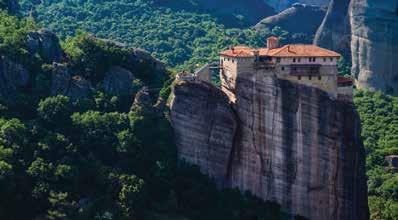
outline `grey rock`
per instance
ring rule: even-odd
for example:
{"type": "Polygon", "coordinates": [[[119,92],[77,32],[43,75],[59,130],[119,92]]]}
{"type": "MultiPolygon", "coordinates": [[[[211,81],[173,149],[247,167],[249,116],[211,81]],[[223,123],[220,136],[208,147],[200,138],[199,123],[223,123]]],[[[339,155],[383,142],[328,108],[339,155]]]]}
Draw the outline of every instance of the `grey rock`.
{"type": "Polygon", "coordinates": [[[317,6],[306,5],[302,4],[294,4],[293,6],[283,11],[276,15],[268,17],[259,22],[255,27],[256,30],[259,30],[267,28],[271,30],[272,29],[277,26],[287,31],[291,34],[297,33],[304,34],[308,36],[308,38],[312,40],[325,15],[326,10],[317,6]]]}
{"type": "Polygon", "coordinates": [[[105,73],[105,77],[103,83],[104,87],[104,91],[108,94],[118,96],[125,96],[132,97],[134,92],[133,89],[133,84],[134,76],[130,71],[119,66],[113,66],[105,73]]]}
{"type": "Polygon", "coordinates": [[[90,82],[82,77],[80,76],[72,76],[67,66],[63,64],[53,63],[53,70],[51,84],[51,95],[55,96],[56,95],[62,95],[70,97],[72,100],[76,100],[89,98],[94,90],[90,82]]]}
{"type": "Polygon", "coordinates": [[[202,171],[214,178],[219,185],[223,185],[227,179],[229,160],[232,156],[234,145],[234,136],[238,125],[237,120],[225,94],[210,84],[203,82],[197,82],[179,81],[174,88],[174,98],[171,103],[171,119],[175,134],[179,159],[198,165],[202,171]]]}
{"type": "Polygon", "coordinates": [[[12,100],[16,96],[18,89],[28,86],[30,79],[30,73],[21,65],[10,60],[4,56],[0,56],[0,94],[4,100],[12,100]]]}
{"type": "Polygon", "coordinates": [[[398,0],[352,0],[350,9],[352,34],[351,51],[352,49],[352,74],[357,80],[357,87],[373,90],[379,90],[396,95],[398,94],[398,16],[397,12],[398,4],[398,0]]]}
{"type": "Polygon", "coordinates": [[[222,84],[237,83],[225,88],[235,88],[227,94],[235,94],[229,98],[217,89],[203,82],[184,82],[176,84],[173,92],[174,96],[171,106],[171,120],[174,129],[179,158],[199,166],[203,172],[209,174],[221,187],[238,188],[243,192],[248,191],[262,199],[278,202],[284,209],[311,219],[340,220],[365,220],[369,219],[365,170],[365,151],[360,138],[360,119],[352,104],[331,99],[326,93],[318,89],[296,84],[267,75],[252,73],[247,73],[233,81],[225,80],[222,84]],[[230,106],[229,101],[236,96],[236,102],[230,106]]]}
{"type": "Polygon", "coordinates": [[[37,54],[41,55],[45,62],[48,63],[56,62],[60,62],[63,56],[63,52],[58,39],[57,35],[49,30],[45,29],[42,29],[36,32],[32,32],[28,33],[27,39],[28,45],[28,51],[33,54],[37,53],[37,54]]]}
{"type": "Polygon", "coordinates": [[[152,100],[149,92],[147,87],[144,87],[138,91],[134,99],[133,105],[142,107],[147,108],[152,108],[152,100]]]}
{"type": "Polygon", "coordinates": [[[314,44],[340,53],[348,60],[351,60],[351,52],[350,48],[351,40],[351,32],[350,21],[348,13],[349,10],[350,0],[331,0],[328,9],[327,13],[322,23],[317,32],[314,40],[314,44]]]}
{"type": "Polygon", "coordinates": [[[136,60],[138,62],[144,61],[151,65],[156,71],[164,73],[166,72],[166,65],[161,61],[155,58],[147,51],[143,49],[139,48],[133,48],[132,51],[132,59],[136,60]]]}
{"type": "Polygon", "coordinates": [[[280,11],[284,10],[288,8],[293,4],[298,3],[310,5],[321,6],[327,6],[330,0],[264,0],[265,2],[274,8],[278,11],[280,11]]]}

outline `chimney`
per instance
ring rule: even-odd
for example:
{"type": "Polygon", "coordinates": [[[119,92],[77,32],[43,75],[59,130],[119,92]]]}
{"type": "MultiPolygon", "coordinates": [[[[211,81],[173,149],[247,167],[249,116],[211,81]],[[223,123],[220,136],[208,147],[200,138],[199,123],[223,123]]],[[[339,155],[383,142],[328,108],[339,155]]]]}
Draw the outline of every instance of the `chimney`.
{"type": "Polygon", "coordinates": [[[274,36],[270,36],[272,37],[267,38],[267,48],[272,49],[279,48],[279,38],[274,36]]]}
{"type": "Polygon", "coordinates": [[[234,46],[230,46],[230,50],[232,50],[233,55],[235,53],[235,49],[234,46]]]}

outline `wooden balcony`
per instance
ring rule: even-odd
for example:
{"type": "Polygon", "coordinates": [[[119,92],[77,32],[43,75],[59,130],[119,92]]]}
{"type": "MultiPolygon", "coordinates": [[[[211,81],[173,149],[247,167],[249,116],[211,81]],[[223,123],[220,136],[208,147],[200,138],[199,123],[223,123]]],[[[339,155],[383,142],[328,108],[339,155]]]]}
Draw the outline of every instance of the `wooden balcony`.
{"type": "Polygon", "coordinates": [[[290,65],[290,75],[299,76],[316,76],[320,75],[320,69],[321,65],[307,64],[303,64],[301,65],[290,65]]]}

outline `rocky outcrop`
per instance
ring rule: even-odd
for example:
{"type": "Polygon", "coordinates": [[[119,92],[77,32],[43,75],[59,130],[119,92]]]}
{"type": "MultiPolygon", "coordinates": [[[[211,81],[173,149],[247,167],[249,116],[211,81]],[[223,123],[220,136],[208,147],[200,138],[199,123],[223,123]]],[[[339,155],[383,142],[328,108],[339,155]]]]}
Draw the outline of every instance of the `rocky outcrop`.
{"type": "Polygon", "coordinates": [[[328,9],[327,13],[322,23],[317,32],[314,40],[314,44],[341,53],[347,60],[351,60],[351,52],[350,48],[351,40],[351,32],[350,21],[348,13],[350,2],[350,0],[331,0],[328,9]]]}
{"type": "Polygon", "coordinates": [[[283,11],[278,14],[264,19],[258,23],[255,27],[256,30],[261,30],[266,28],[271,29],[277,26],[287,31],[291,34],[303,34],[307,36],[312,40],[326,13],[325,9],[317,6],[306,5],[302,4],[294,4],[293,6],[283,11]],[[297,25],[301,23],[303,25],[297,25]]]}
{"type": "Polygon", "coordinates": [[[394,0],[352,0],[350,11],[350,17],[352,32],[352,40],[351,44],[352,56],[352,73],[357,79],[357,86],[360,88],[365,88],[373,90],[378,90],[397,95],[398,93],[398,64],[397,60],[398,48],[398,1],[394,0]]]}
{"type": "Polygon", "coordinates": [[[72,76],[67,66],[62,64],[54,63],[53,65],[53,69],[51,83],[51,95],[55,96],[56,95],[62,95],[70,97],[72,100],[85,99],[89,97],[93,93],[93,88],[89,81],[80,76],[72,76]]]}
{"type": "Polygon", "coordinates": [[[17,94],[18,89],[24,88],[24,87],[28,86],[30,79],[30,75],[28,71],[21,65],[14,62],[3,56],[0,56],[0,96],[7,101],[12,100],[17,94]]]}
{"type": "Polygon", "coordinates": [[[35,54],[36,53],[40,55],[44,60],[46,63],[59,62],[61,61],[63,55],[63,51],[60,45],[59,40],[56,34],[46,29],[42,29],[36,32],[32,32],[28,33],[27,41],[28,49],[31,54],[35,54]]]}
{"type": "Polygon", "coordinates": [[[242,192],[248,191],[265,200],[276,201],[284,208],[296,214],[312,219],[334,220],[339,219],[364,220],[369,218],[367,200],[367,192],[365,170],[365,153],[360,137],[360,118],[351,104],[333,100],[323,91],[260,74],[249,73],[245,76],[237,77],[235,86],[227,85],[233,81],[223,80],[223,90],[234,89],[227,94],[234,94],[234,97],[228,98],[216,88],[202,82],[188,82],[178,83],[174,89],[174,98],[171,104],[171,118],[175,134],[179,158],[199,166],[202,171],[213,177],[220,186],[240,189],[242,192]],[[236,98],[235,102],[230,106],[228,102],[236,98]]]}
{"type": "Polygon", "coordinates": [[[103,82],[104,90],[107,94],[118,96],[121,96],[132,97],[134,92],[133,87],[133,80],[135,79],[133,74],[128,70],[124,68],[117,66],[113,66],[105,73],[105,77],[103,82]]]}
{"type": "Polygon", "coordinates": [[[132,48],[132,59],[137,62],[141,62],[144,61],[149,64],[150,64],[152,68],[153,68],[160,73],[166,73],[166,65],[161,61],[152,56],[148,51],[138,48],[132,48]]]}
{"type": "Polygon", "coordinates": [[[329,2],[331,0],[264,0],[265,2],[274,8],[278,11],[280,11],[285,10],[285,9],[290,7],[293,3],[299,3],[311,5],[320,6],[326,6],[329,2]]]}

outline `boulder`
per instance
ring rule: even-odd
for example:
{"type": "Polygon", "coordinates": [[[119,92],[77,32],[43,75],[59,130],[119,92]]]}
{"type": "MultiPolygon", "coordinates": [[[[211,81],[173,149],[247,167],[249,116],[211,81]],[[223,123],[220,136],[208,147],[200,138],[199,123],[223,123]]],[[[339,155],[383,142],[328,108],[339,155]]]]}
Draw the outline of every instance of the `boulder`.
{"type": "Polygon", "coordinates": [[[60,62],[63,56],[63,52],[58,38],[56,34],[47,29],[42,29],[36,32],[32,32],[28,33],[27,39],[28,45],[28,51],[33,54],[37,53],[38,54],[43,58],[46,63],[59,62],[60,62]]]}
{"type": "Polygon", "coordinates": [[[54,63],[53,68],[51,84],[51,95],[55,96],[56,95],[62,95],[70,97],[73,100],[84,99],[89,98],[93,91],[94,90],[90,82],[82,77],[77,75],[76,76],[72,76],[67,66],[63,64],[54,63]]]}
{"type": "Polygon", "coordinates": [[[0,95],[6,100],[12,100],[17,94],[17,90],[24,87],[28,86],[30,79],[30,73],[21,65],[10,60],[4,56],[0,56],[0,95]]]}
{"type": "Polygon", "coordinates": [[[156,70],[156,71],[165,73],[166,71],[166,65],[161,61],[155,58],[147,51],[140,48],[133,48],[132,51],[132,59],[133,59],[138,62],[143,61],[144,61],[151,65],[150,66],[156,70]]]}
{"type": "Polygon", "coordinates": [[[123,96],[132,97],[134,92],[133,89],[133,81],[135,78],[133,74],[128,70],[119,66],[113,66],[105,73],[105,77],[103,83],[104,91],[108,94],[118,96],[123,96]]]}

